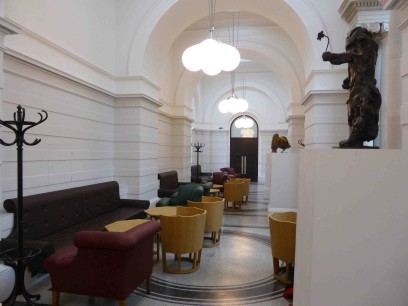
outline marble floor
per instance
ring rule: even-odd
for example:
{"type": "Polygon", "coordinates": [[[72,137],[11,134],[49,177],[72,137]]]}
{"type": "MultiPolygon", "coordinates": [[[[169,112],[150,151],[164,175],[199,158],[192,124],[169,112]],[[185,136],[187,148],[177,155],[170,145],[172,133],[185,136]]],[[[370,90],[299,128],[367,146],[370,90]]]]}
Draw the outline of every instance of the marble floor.
{"type": "MultiPolygon", "coordinates": [[[[143,285],[127,298],[127,306],[138,305],[144,306],[159,305],[254,305],[287,306],[292,302],[282,297],[284,286],[273,278],[273,270],[269,235],[267,203],[264,199],[262,184],[252,183],[248,203],[241,212],[224,212],[221,240],[219,247],[203,249],[199,270],[193,273],[180,275],[163,273],[161,261],[154,264],[151,295],[145,294],[143,285]]],[[[61,293],[60,305],[65,306],[100,305],[112,306],[117,305],[117,301],[106,299],[61,293]]],[[[30,293],[41,293],[40,305],[51,305],[50,281],[48,276],[44,276],[30,288],[30,293]]]]}

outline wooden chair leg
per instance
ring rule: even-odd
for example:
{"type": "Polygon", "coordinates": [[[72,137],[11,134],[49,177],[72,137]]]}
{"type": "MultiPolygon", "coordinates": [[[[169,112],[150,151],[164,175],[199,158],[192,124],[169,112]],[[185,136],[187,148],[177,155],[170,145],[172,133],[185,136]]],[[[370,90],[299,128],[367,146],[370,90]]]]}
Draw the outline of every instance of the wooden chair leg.
{"type": "Polygon", "coordinates": [[[273,258],[273,262],[274,274],[277,275],[278,275],[279,271],[279,259],[275,258],[273,258]]]}
{"type": "Polygon", "coordinates": [[[167,265],[166,254],[163,248],[162,249],[162,260],[163,268],[163,272],[166,272],[167,270],[167,265]]]}
{"type": "Polygon", "coordinates": [[[181,254],[177,254],[178,256],[178,271],[181,271],[181,254]]]}
{"type": "Polygon", "coordinates": [[[52,291],[52,305],[55,306],[59,306],[59,304],[60,292],[58,291],[52,291]]]}
{"type": "Polygon", "coordinates": [[[126,306],[126,300],[119,300],[119,306],[126,306]]]}
{"type": "Polygon", "coordinates": [[[146,279],[146,293],[149,294],[150,294],[151,290],[151,284],[152,282],[151,277],[151,273],[146,279]]]}

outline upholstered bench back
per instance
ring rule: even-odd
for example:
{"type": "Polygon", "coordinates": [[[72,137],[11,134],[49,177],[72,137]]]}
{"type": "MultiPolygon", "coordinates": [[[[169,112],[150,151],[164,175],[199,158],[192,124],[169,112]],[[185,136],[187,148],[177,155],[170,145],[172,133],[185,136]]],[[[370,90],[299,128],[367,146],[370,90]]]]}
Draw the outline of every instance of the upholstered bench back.
{"type": "Polygon", "coordinates": [[[177,171],[173,171],[175,170],[161,173],[158,174],[158,178],[160,182],[160,188],[167,189],[177,189],[179,186],[178,175],[177,171]]]}
{"type": "MultiPolygon", "coordinates": [[[[24,239],[31,240],[35,240],[46,236],[63,229],[85,221],[112,210],[120,206],[119,186],[117,182],[109,182],[74,188],[23,197],[24,239]]],[[[17,198],[4,201],[4,207],[7,212],[14,213],[14,219],[16,224],[17,198]]],[[[16,225],[8,238],[17,239],[16,225]]]]}

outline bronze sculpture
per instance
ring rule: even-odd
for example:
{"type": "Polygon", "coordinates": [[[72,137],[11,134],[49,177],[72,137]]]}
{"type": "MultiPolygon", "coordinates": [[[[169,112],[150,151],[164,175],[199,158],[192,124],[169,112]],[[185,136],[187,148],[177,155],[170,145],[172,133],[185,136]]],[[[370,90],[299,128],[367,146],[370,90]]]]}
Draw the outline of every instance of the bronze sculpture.
{"type": "MultiPolygon", "coordinates": [[[[357,27],[351,31],[346,40],[346,52],[342,53],[333,53],[325,51],[322,55],[323,61],[329,61],[332,65],[348,64],[348,76],[343,82],[342,88],[349,89],[349,97],[347,102],[348,112],[348,124],[351,128],[349,138],[339,143],[340,148],[363,148],[363,142],[373,140],[377,137],[379,129],[378,125],[381,102],[381,94],[376,86],[375,71],[376,60],[377,60],[378,45],[374,38],[374,34],[365,28],[357,27]]],[[[318,37],[319,41],[324,37],[328,38],[323,32],[319,32],[318,37]]]]}
{"type": "Polygon", "coordinates": [[[291,147],[288,140],[285,136],[281,136],[280,138],[279,134],[274,134],[272,138],[271,148],[273,153],[276,153],[278,148],[280,148],[283,150],[280,152],[284,152],[287,149],[291,147]]]}

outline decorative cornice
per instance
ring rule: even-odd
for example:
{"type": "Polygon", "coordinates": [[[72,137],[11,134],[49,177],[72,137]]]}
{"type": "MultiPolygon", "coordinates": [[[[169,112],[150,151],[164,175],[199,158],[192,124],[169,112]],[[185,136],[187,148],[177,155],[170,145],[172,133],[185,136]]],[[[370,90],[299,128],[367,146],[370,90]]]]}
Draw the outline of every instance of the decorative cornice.
{"type": "Polygon", "coordinates": [[[402,10],[406,7],[408,6],[408,2],[405,0],[383,0],[382,3],[384,9],[387,10],[402,10]]]}
{"type": "Polygon", "coordinates": [[[0,18],[0,32],[2,35],[19,34],[21,30],[21,28],[15,24],[1,17],[0,18]]]}
{"type": "Polygon", "coordinates": [[[358,12],[359,11],[364,10],[362,11],[377,10],[382,10],[382,4],[383,0],[372,1],[362,0],[344,0],[341,6],[338,11],[342,18],[346,20],[347,22],[351,23],[358,12]]]}
{"type": "MultiPolygon", "coordinates": [[[[184,116],[174,115],[164,112],[161,110],[160,109],[159,113],[164,116],[172,119],[180,119],[184,120],[188,122],[193,122],[195,121],[191,118],[187,116],[184,116]]],[[[197,130],[199,129],[195,128],[193,129],[197,130]]]]}
{"type": "Polygon", "coordinates": [[[342,18],[346,20],[351,26],[353,28],[358,26],[366,28],[373,32],[385,31],[385,32],[389,31],[389,13],[383,10],[383,4],[384,0],[371,1],[363,0],[345,0],[341,6],[338,11],[342,18]],[[373,12],[370,15],[364,14],[365,15],[359,14],[361,12],[373,12]]]}
{"type": "MultiPolygon", "coordinates": [[[[300,104],[302,105],[306,105],[309,99],[314,96],[323,95],[328,95],[333,96],[331,95],[338,94],[343,95],[348,93],[347,91],[343,90],[312,90],[308,92],[301,101],[300,104]]],[[[328,102],[327,104],[333,104],[329,102],[328,102]]]]}

